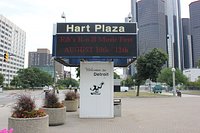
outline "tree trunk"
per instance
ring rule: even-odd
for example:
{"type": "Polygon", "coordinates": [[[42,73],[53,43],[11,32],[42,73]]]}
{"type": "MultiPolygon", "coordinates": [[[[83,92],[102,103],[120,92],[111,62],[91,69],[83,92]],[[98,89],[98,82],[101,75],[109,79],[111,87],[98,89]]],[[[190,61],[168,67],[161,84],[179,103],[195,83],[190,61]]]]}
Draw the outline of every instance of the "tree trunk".
{"type": "Polygon", "coordinates": [[[137,91],[136,96],[139,96],[139,91],[140,85],[137,86],[137,91]]]}

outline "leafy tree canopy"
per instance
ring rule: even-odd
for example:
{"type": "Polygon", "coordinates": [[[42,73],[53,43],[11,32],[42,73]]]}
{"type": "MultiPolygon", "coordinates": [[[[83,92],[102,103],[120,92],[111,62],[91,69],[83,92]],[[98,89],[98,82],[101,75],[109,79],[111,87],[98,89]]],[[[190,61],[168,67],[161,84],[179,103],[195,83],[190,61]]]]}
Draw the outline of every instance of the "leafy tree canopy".
{"type": "Polygon", "coordinates": [[[148,53],[143,56],[140,56],[137,60],[136,66],[137,68],[137,77],[142,80],[151,79],[152,81],[156,81],[157,77],[161,70],[163,65],[164,65],[167,60],[167,54],[162,51],[162,50],[155,48],[150,52],[148,53]]]}
{"type": "Polygon", "coordinates": [[[78,81],[72,78],[68,78],[63,80],[58,80],[57,84],[61,86],[68,87],[71,85],[73,87],[78,87],[79,85],[78,81]]]}
{"type": "Polygon", "coordinates": [[[200,68],[200,59],[198,62],[198,68],[200,68]]]}
{"type": "Polygon", "coordinates": [[[43,71],[37,68],[28,68],[24,69],[20,69],[17,73],[18,73],[18,76],[14,78],[14,81],[11,81],[12,85],[18,86],[22,86],[23,88],[27,88],[31,87],[31,88],[44,86],[45,85],[49,85],[53,83],[53,81],[51,75],[46,72],[43,71]]]}
{"type": "MultiPolygon", "coordinates": [[[[158,81],[164,83],[165,83],[170,86],[173,86],[172,69],[171,71],[172,68],[165,68],[161,70],[161,72],[158,77],[158,81]]],[[[186,84],[187,82],[187,77],[183,74],[181,70],[177,69],[176,68],[175,75],[175,82],[176,86],[178,84],[186,84]]]]}
{"type": "Polygon", "coordinates": [[[126,79],[121,81],[121,85],[124,85],[130,87],[135,85],[134,78],[133,76],[128,76],[126,79]]]}
{"type": "Polygon", "coordinates": [[[20,87],[21,83],[21,82],[18,76],[15,76],[11,82],[10,85],[15,86],[15,88],[16,88],[20,87]]]}

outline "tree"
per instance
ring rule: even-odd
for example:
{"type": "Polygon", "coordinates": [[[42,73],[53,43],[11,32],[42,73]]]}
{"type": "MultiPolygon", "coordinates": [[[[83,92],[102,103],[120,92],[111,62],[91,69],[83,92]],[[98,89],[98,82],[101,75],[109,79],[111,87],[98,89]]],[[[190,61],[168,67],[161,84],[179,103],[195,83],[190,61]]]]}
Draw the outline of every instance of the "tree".
{"type": "Polygon", "coordinates": [[[135,73],[135,84],[137,87],[137,91],[136,96],[139,96],[139,90],[140,86],[144,80],[143,79],[141,76],[140,74],[139,76],[138,72],[136,75],[135,73]]]}
{"type": "Polygon", "coordinates": [[[198,62],[198,66],[197,64],[198,68],[200,68],[200,59],[198,62]]]}
{"type": "Polygon", "coordinates": [[[130,87],[135,85],[133,84],[135,84],[133,80],[133,76],[128,76],[126,79],[121,81],[121,85],[124,85],[130,87]]]}
{"type": "Polygon", "coordinates": [[[53,82],[53,80],[50,74],[46,72],[40,71],[38,71],[38,74],[40,78],[39,79],[41,80],[37,81],[39,84],[39,86],[43,86],[47,85],[48,86],[52,84],[53,82]]]}
{"type": "Polygon", "coordinates": [[[153,81],[156,81],[157,77],[161,70],[163,65],[164,65],[167,60],[167,54],[162,51],[162,50],[155,48],[152,51],[144,55],[139,57],[137,60],[136,64],[137,70],[136,81],[138,88],[137,92],[137,96],[139,96],[139,87],[143,80],[149,79],[153,81]]]}
{"type": "Polygon", "coordinates": [[[4,85],[3,84],[4,79],[3,74],[0,73],[0,85],[4,85]]]}
{"type": "Polygon", "coordinates": [[[68,87],[71,85],[73,87],[78,87],[79,85],[78,81],[74,80],[76,79],[70,78],[69,78],[62,80],[58,80],[57,84],[61,86],[68,87]]]}
{"type": "Polygon", "coordinates": [[[144,56],[144,59],[141,65],[140,66],[142,65],[142,71],[140,71],[144,79],[144,80],[149,79],[153,81],[156,81],[157,77],[161,70],[163,65],[165,64],[168,58],[167,59],[167,54],[162,51],[162,50],[155,48],[150,52],[148,53],[144,56]]]}
{"type": "Polygon", "coordinates": [[[49,85],[53,83],[53,81],[50,74],[48,74],[48,73],[41,70],[37,68],[28,68],[24,69],[20,69],[17,73],[18,73],[18,76],[15,78],[19,78],[19,82],[21,87],[22,85],[22,88],[27,88],[31,87],[31,88],[44,86],[45,85],[49,85]]]}
{"type": "Polygon", "coordinates": [[[18,88],[20,86],[21,82],[18,76],[15,76],[11,82],[10,84],[13,86],[15,86],[15,88],[18,88]]]}
{"type": "Polygon", "coordinates": [[[4,79],[3,73],[2,75],[0,72],[0,85],[3,85],[4,79]]]}
{"type": "MultiPolygon", "coordinates": [[[[161,72],[158,77],[158,81],[164,83],[165,83],[170,86],[173,86],[172,69],[171,71],[172,68],[165,68],[161,70],[161,72]]],[[[183,74],[181,70],[177,69],[176,68],[175,75],[175,81],[176,85],[181,84],[186,84],[187,80],[187,77],[183,74]]]]}

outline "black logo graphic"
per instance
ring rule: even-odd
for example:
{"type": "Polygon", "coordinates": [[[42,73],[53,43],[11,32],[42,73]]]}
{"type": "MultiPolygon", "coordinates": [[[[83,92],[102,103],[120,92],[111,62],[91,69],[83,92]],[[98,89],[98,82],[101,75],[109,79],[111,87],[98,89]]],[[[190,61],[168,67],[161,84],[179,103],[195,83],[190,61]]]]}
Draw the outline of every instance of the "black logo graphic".
{"type": "Polygon", "coordinates": [[[90,88],[91,92],[92,90],[91,95],[101,95],[100,89],[101,89],[104,84],[104,82],[102,82],[98,85],[100,86],[94,85],[93,84],[93,88],[90,88]]]}

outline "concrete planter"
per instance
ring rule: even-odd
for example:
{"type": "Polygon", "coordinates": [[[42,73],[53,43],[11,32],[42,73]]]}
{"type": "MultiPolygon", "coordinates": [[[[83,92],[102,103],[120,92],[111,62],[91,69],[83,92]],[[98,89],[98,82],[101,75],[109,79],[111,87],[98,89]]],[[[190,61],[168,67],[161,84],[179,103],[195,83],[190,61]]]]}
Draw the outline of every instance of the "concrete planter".
{"type": "Polygon", "coordinates": [[[31,118],[17,118],[9,117],[8,120],[8,129],[13,128],[13,133],[48,133],[49,125],[49,116],[47,115],[43,117],[31,118]]]}
{"type": "Polygon", "coordinates": [[[65,123],[66,117],[66,107],[62,107],[64,108],[42,108],[49,116],[49,125],[52,126],[61,125],[65,123]]]}
{"type": "Polygon", "coordinates": [[[66,108],[66,111],[69,112],[73,112],[77,111],[78,107],[78,100],[64,100],[63,103],[66,108]]]}

